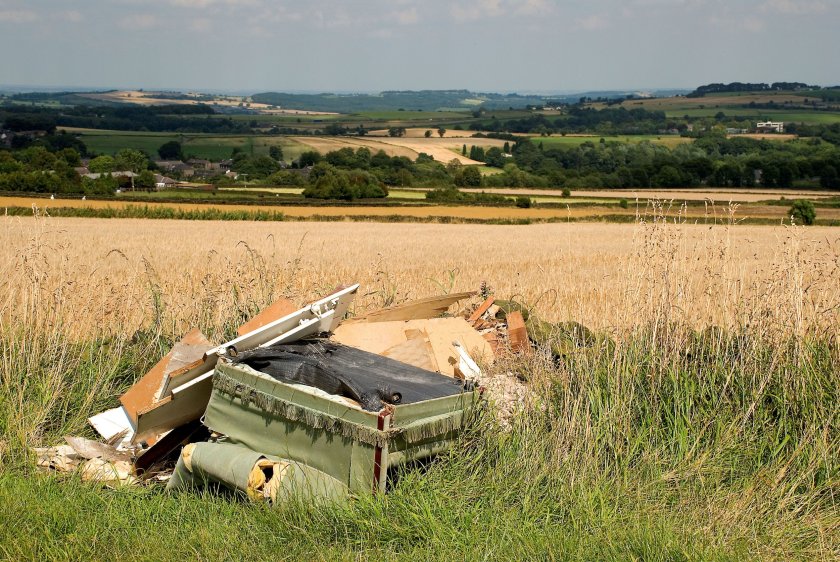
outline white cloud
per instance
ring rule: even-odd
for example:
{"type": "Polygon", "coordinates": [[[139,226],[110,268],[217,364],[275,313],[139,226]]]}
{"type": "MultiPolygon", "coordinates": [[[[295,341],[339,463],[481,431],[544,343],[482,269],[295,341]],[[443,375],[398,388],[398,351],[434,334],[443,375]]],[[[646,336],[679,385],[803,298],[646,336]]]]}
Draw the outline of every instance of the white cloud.
{"type": "Polygon", "coordinates": [[[393,13],[393,18],[399,23],[405,25],[413,24],[418,22],[419,18],[418,13],[416,7],[411,7],[411,8],[393,13]]]}
{"type": "Polygon", "coordinates": [[[213,26],[211,20],[207,18],[200,18],[190,21],[189,26],[190,31],[197,32],[206,32],[211,30],[213,26]]]}
{"type": "Polygon", "coordinates": [[[75,10],[71,10],[67,11],[61,12],[55,15],[60,19],[67,22],[74,23],[78,23],[83,21],[84,19],[83,15],[79,12],[75,10]]]}
{"type": "Polygon", "coordinates": [[[205,8],[216,5],[241,6],[254,6],[260,4],[259,0],[168,0],[169,3],[175,6],[190,8],[205,8]]]}
{"type": "Polygon", "coordinates": [[[768,0],[763,7],[764,11],[769,11],[791,15],[807,15],[824,13],[828,8],[825,2],[818,0],[768,0]]]}
{"type": "Polygon", "coordinates": [[[542,15],[550,12],[552,7],[547,0],[524,0],[519,3],[516,11],[521,14],[530,15],[542,15]]]}
{"type": "Polygon", "coordinates": [[[10,9],[6,10],[0,10],[0,22],[17,23],[24,23],[36,21],[38,19],[38,15],[32,10],[19,10],[10,9]]]}
{"type": "Polygon", "coordinates": [[[473,21],[485,18],[496,17],[504,14],[505,10],[501,0],[478,0],[467,3],[458,3],[453,5],[450,9],[450,13],[455,20],[460,21],[473,21]]]}
{"type": "Polygon", "coordinates": [[[576,28],[591,31],[605,29],[610,27],[610,22],[605,16],[597,14],[575,19],[575,24],[576,28]]]}
{"type": "Polygon", "coordinates": [[[159,25],[159,20],[154,14],[134,14],[120,19],[120,26],[129,29],[148,29],[159,25]]]}

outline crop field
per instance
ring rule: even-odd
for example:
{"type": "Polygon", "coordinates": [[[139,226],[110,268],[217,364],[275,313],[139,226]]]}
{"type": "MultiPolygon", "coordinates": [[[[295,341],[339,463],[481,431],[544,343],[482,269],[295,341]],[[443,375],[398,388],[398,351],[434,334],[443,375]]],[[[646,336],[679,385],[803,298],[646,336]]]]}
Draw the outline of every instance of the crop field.
{"type": "Polygon", "coordinates": [[[184,152],[189,156],[217,160],[231,157],[232,149],[237,148],[249,154],[267,154],[270,146],[276,145],[281,147],[287,160],[297,158],[307,147],[286,137],[249,135],[220,135],[198,134],[154,133],[115,131],[67,128],[68,132],[78,134],[90,151],[103,154],[114,154],[120,150],[126,148],[141,150],[157,159],[157,149],[165,143],[174,140],[182,143],[184,152]]]}
{"type": "MultiPolygon", "coordinates": [[[[815,200],[836,196],[836,192],[807,190],[765,189],[756,188],[745,190],[734,188],[709,188],[697,189],[688,188],[684,189],[606,189],[598,190],[576,189],[571,192],[572,198],[562,198],[573,201],[583,197],[595,200],[602,198],[607,199],[625,198],[629,200],[639,199],[641,200],[656,199],[680,202],[687,201],[711,201],[719,204],[731,202],[744,203],[754,203],[773,200],[805,198],[815,200]]],[[[562,197],[562,189],[495,188],[463,188],[462,191],[494,193],[504,195],[525,195],[562,197]]]]}
{"type": "Polygon", "coordinates": [[[366,147],[373,151],[383,150],[390,156],[406,156],[414,161],[421,152],[428,154],[440,162],[447,163],[455,159],[466,165],[477,165],[481,163],[461,155],[461,150],[464,144],[486,147],[503,147],[504,141],[496,139],[482,138],[439,137],[435,136],[429,138],[421,137],[406,137],[293,137],[294,141],[308,146],[322,153],[347,147],[355,148],[366,147]]]}
{"type": "MultiPolygon", "coordinates": [[[[191,197],[204,199],[196,202],[173,201],[167,202],[112,200],[50,199],[28,196],[0,197],[0,208],[15,208],[28,210],[37,207],[41,212],[59,214],[65,209],[109,211],[118,214],[127,209],[134,209],[129,217],[155,216],[153,212],[168,213],[244,213],[243,217],[260,212],[282,215],[287,220],[311,220],[319,218],[369,220],[380,220],[396,222],[445,222],[449,221],[504,222],[517,221],[548,222],[594,220],[629,221],[660,211],[670,217],[706,224],[725,222],[734,210],[739,221],[791,222],[785,205],[733,204],[684,205],[678,200],[640,200],[625,208],[604,205],[607,201],[592,202],[594,198],[583,197],[577,205],[574,199],[564,200],[568,205],[564,207],[535,207],[527,208],[428,204],[422,201],[390,205],[293,205],[270,197],[258,198],[252,203],[212,201],[212,193],[192,192],[191,197]]],[[[827,224],[836,224],[840,219],[840,208],[820,208],[817,220],[827,224]]],[[[229,191],[225,198],[234,195],[229,191]]]]}
{"type": "Polygon", "coordinates": [[[577,146],[586,142],[599,143],[602,137],[606,142],[636,143],[649,142],[656,144],[660,144],[672,148],[680,144],[693,142],[692,138],[681,137],[677,135],[632,135],[610,136],[582,135],[572,135],[560,136],[556,135],[554,136],[532,136],[531,141],[536,144],[542,143],[545,148],[569,146],[577,146]]]}
{"type": "Polygon", "coordinates": [[[259,558],[270,550],[277,559],[570,559],[723,560],[735,559],[834,560],[840,547],[837,492],[840,485],[838,392],[840,299],[840,228],[692,224],[654,214],[632,224],[452,225],[326,222],[287,223],[0,217],[0,266],[0,490],[0,551],[5,559],[60,558],[66,559],[259,558]],[[224,341],[241,322],[281,295],[302,303],[352,281],[363,285],[351,314],[442,292],[484,289],[501,298],[514,298],[547,321],[577,321],[593,330],[593,339],[562,348],[542,347],[528,357],[503,352],[493,365],[483,365],[490,404],[451,451],[425,466],[406,468],[385,495],[354,497],[345,504],[292,503],[271,507],[228,496],[164,493],[160,484],[114,489],[36,473],[27,447],[57,444],[63,435],[89,435],[86,417],[114,405],[117,397],[189,328],[198,327],[213,341],[224,341]]]}

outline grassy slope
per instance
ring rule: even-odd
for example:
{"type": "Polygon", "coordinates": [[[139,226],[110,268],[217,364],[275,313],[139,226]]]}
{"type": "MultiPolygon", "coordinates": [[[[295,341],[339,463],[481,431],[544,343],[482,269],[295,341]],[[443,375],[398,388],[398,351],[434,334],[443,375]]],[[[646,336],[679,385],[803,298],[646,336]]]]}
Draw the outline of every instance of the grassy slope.
{"type": "Polygon", "coordinates": [[[160,133],[145,133],[101,130],[82,130],[80,135],[81,139],[92,152],[107,154],[113,154],[124,148],[140,149],[157,159],[157,149],[164,143],[174,140],[181,142],[185,153],[189,156],[218,160],[230,157],[233,149],[238,148],[247,153],[260,154],[268,154],[269,146],[276,145],[281,147],[287,160],[295,159],[308,148],[286,137],[250,135],[223,135],[160,133]]]}
{"type": "MultiPolygon", "coordinates": [[[[658,336],[640,331],[615,352],[607,341],[588,351],[576,353],[556,368],[538,360],[501,364],[500,369],[517,369],[539,389],[540,402],[507,433],[500,432],[488,417],[476,423],[454,453],[437,460],[426,473],[407,471],[390,494],[321,509],[290,504],[275,510],[210,495],[167,496],[159,488],[111,490],[80,484],[73,476],[62,479],[38,476],[20,459],[7,462],[0,480],[0,554],[8,559],[173,558],[264,558],[267,551],[276,559],[353,559],[360,557],[413,559],[556,559],[737,560],[746,558],[825,559],[840,545],[836,517],[837,458],[837,389],[831,373],[840,366],[825,341],[811,341],[795,368],[796,353],[740,337],[699,342],[677,331],[658,336]],[[809,380],[808,392],[796,394],[801,380],[809,380]],[[680,343],[671,353],[661,350],[680,343]]],[[[74,374],[66,382],[67,416],[42,436],[49,443],[67,431],[80,431],[92,405],[82,403],[91,386],[103,384],[113,393],[126,384],[126,373],[149,341],[91,358],[82,348],[46,362],[42,371],[26,373],[49,388],[57,361],[74,372],[100,373],[96,383],[74,374]]],[[[3,415],[13,423],[3,429],[14,451],[32,438],[19,432],[32,423],[9,410],[17,400],[32,414],[39,414],[38,393],[25,396],[7,384],[3,386],[3,415]]],[[[6,346],[16,376],[26,360],[6,346]]]]}

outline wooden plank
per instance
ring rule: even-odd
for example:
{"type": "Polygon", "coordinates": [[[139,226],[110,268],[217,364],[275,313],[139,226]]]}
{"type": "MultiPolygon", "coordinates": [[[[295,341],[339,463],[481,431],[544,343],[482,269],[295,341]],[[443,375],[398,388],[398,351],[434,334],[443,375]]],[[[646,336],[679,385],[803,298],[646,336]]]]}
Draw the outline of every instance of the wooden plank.
{"type": "Polygon", "coordinates": [[[237,335],[241,336],[264,326],[276,320],[295,312],[299,308],[288,299],[282,298],[273,303],[268,307],[260,312],[250,320],[237,329],[237,335]]]}
{"type": "Polygon", "coordinates": [[[488,309],[492,306],[495,301],[495,297],[490,296],[478,307],[468,319],[468,323],[475,325],[476,323],[488,309]]]}
{"type": "Polygon", "coordinates": [[[351,322],[374,322],[405,321],[436,318],[447,311],[454,303],[472,297],[476,292],[463,292],[455,294],[429,297],[408,302],[395,306],[368,313],[368,314],[352,319],[351,322]]]}
{"type": "Polygon", "coordinates": [[[120,402],[133,426],[137,425],[138,412],[148,409],[157,401],[163,382],[172,372],[180,369],[190,362],[197,360],[201,360],[205,352],[214,346],[198,329],[194,329],[189,332],[147,373],[140,379],[125,393],[120,398],[120,402]]]}
{"type": "Polygon", "coordinates": [[[530,354],[531,350],[524,319],[521,313],[517,311],[513,311],[507,315],[508,337],[511,350],[516,353],[530,354]]]}

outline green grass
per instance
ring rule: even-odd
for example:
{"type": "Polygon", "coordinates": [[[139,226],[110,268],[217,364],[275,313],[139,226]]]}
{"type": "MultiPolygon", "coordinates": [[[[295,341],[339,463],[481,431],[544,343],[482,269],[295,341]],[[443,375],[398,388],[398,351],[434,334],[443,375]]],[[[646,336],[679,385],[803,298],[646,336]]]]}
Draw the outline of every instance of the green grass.
{"type": "Polygon", "coordinates": [[[539,145],[541,142],[545,148],[569,146],[578,146],[586,142],[599,143],[602,137],[607,142],[636,143],[648,142],[670,146],[686,142],[692,142],[692,139],[683,138],[676,135],[634,135],[600,136],[596,135],[590,136],[569,136],[553,135],[555,136],[545,137],[537,136],[531,137],[532,143],[539,145]]]}
{"type": "Polygon", "coordinates": [[[131,132],[99,130],[83,130],[78,133],[81,139],[91,151],[104,154],[114,154],[124,148],[142,150],[154,158],[158,158],[157,151],[162,144],[173,140],[181,142],[186,155],[205,159],[220,160],[230,157],[234,148],[238,148],[246,153],[260,155],[268,154],[270,146],[276,145],[282,147],[285,160],[293,160],[308,148],[286,137],[254,135],[223,135],[131,132]]]}
{"type": "Polygon", "coordinates": [[[708,105],[702,109],[696,107],[681,109],[667,109],[666,116],[674,118],[680,118],[684,116],[695,117],[712,117],[721,111],[729,118],[740,117],[751,117],[757,119],[767,119],[786,122],[795,122],[819,124],[832,124],[840,122],[840,112],[826,111],[805,111],[778,109],[763,109],[733,106],[716,106],[708,105]]]}
{"type": "Polygon", "coordinates": [[[388,495],[356,498],[347,504],[319,508],[293,504],[270,508],[207,493],[169,496],[158,486],[112,490],[81,484],[75,476],[60,478],[35,475],[22,448],[35,442],[53,443],[64,433],[86,432],[85,417],[111,401],[148,365],[154,330],[139,339],[70,345],[43,332],[23,347],[24,324],[20,335],[8,334],[1,345],[10,371],[0,387],[4,437],[12,448],[0,481],[0,554],[7,559],[247,559],[271,557],[278,559],[530,560],[535,559],[657,560],[830,559],[840,540],[836,517],[838,392],[835,377],[840,361],[830,341],[810,338],[786,347],[757,335],[719,334],[709,339],[677,327],[658,333],[641,327],[617,346],[601,335],[594,347],[576,349],[554,367],[539,358],[504,360],[494,371],[514,370],[540,390],[536,404],[503,432],[489,415],[475,422],[451,454],[444,455],[425,470],[407,469],[388,495]],[[45,409],[41,395],[62,384],[61,417],[45,409]],[[46,354],[35,364],[28,355],[48,343],[66,351],[62,355],[46,354]]]}

